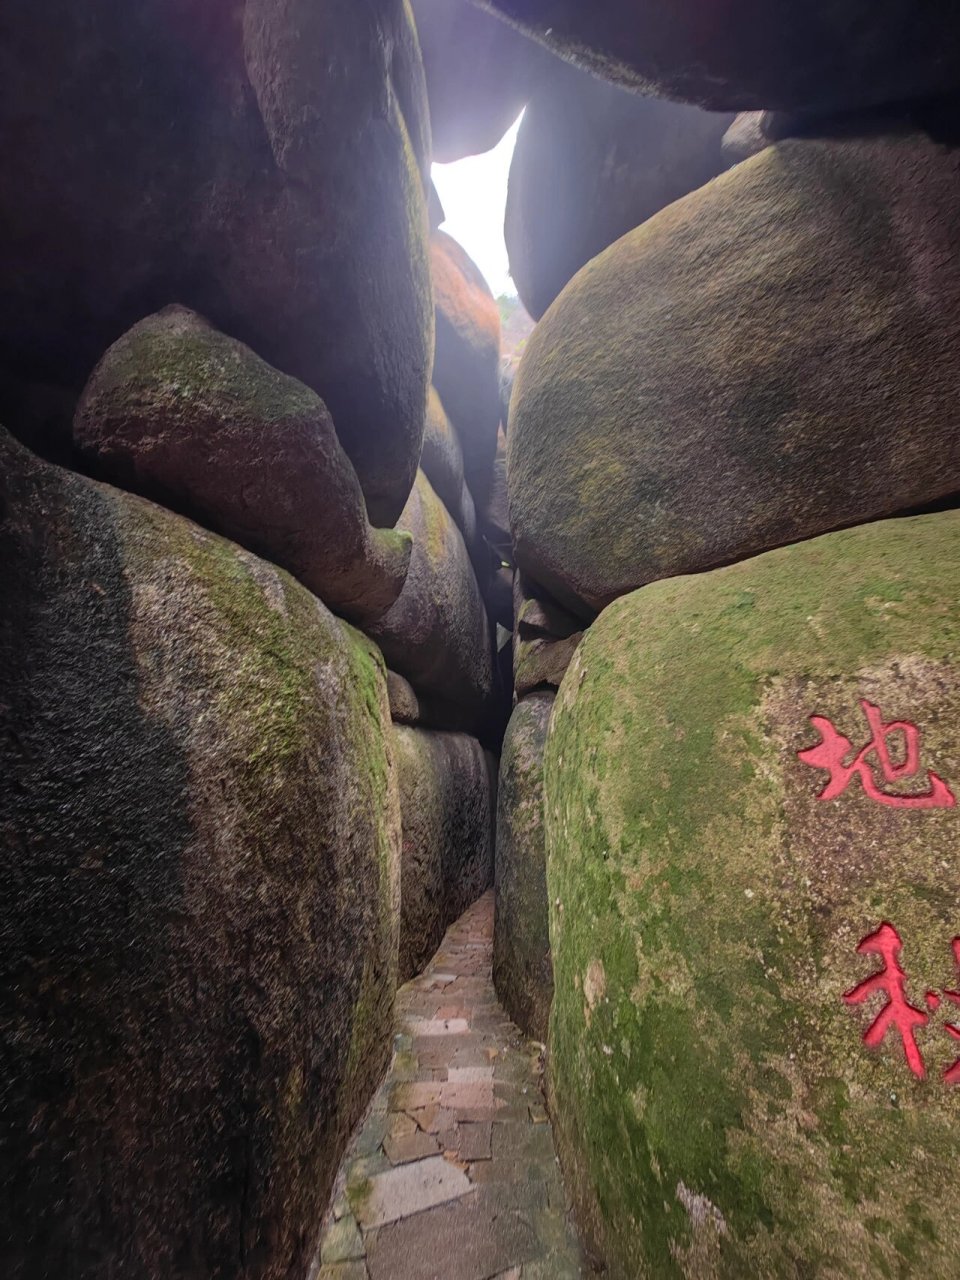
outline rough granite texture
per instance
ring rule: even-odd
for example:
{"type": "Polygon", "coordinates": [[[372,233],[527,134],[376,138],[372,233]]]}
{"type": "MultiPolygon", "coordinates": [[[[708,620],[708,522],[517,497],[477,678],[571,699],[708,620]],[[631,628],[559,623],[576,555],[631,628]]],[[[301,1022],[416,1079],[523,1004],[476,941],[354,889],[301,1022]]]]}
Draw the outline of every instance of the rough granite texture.
{"type": "Polygon", "coordinates": [[[514,386],[507,446],[511,520],[518,563],[570,607],[600,609],[618,596],[655,579],[712,568],[802,538],[907,510],[960,490],[960,439],[953,417],[960,386],[960,274],[953,265],[960,253],[960,155],[917,133],[846,141],[787,141],[767,149],[651,218],[587,265],[567,287],[529,339],[514,386]]]}
{"type": "Polygon", "coordinates": [[[855,107],[954,92],[960,85],[960,15],[937,0],[769,0],[761,6],[749,0],[593,0],[478,0],[481,6],[503,15],[558,54],[602,76],[640,90],[721,110],[800,109],[855,107]]]}
{"type": "Polygon", "coordinates": [[[478,577],[489,569],[489,555],[479,537],[475,503],[464,477],[463,454],[459,438],[448,417],[436,389],[432,385],[429,391],[420,466],[435,492],[459,528],[478,577]]]}
{"type": "Polygon", "coordinates": [[[393,749],[399,785],[402,818],[401,901],[399,953],[399,979],[403,983],[421,971],[437,949],[448,926],[487,890],[493,878],[494,775],[480,743],[468,735],[394,726],[393,749]]]}
{"type": "Polygon", "coordinates": [[[153,504],[39,462],[4,434],[0,443],[0,877],[5,908],[0,933],[0,1095],[3,1099],[0,1271],[12,1280],[156,1280],[160,1277],[281,1280],[305,1276],[340,1155],[388,1061],[398,933],[400,821],[382,660],[371,645],[283,572],[153,504]]]}
{"type": "MultiPolygon", "coordinates": [[[[906,720],[921,730],[920,773],[908,781],[886,783],[873,756],[867,780],[889,793],[924,793],[932,769],[960,796],[960,512],[871,524],[779,550],[712,573],[657,582],[611,605],[588,631],[557,695],[545,757],[548,895],[555,982],[549,1041],[552,1109],[567,1180],[590,1233],[606,1254],[611,1280],[770,1280],[781,1277],[950,1277],[960,1269],[953,1199],[959,1126],[956,1088],[942,1078],[960,1049],[944,1025],[958,1020],[952,1002],[930,1003],[924,992],[956,991],[959,808],[896,809],[869,797],[859,776],[836,799],[818,799],[830,776],[797,756],[821,741],[811,715],[826,717],[859,750],[871,740],[860,700],[879,706],[884,722],[906,720]],[[900,931],[907,999],[923,1013],[916,1037],[928,1074],[911,1073],[895,1027],[872,1050],[861,1039],[886,1003],[879,993],[856,1005],[842,997],[883,967],[878,957],[856,949],[886,921],[900,931]]],[[[886,741],[895,762],[905,757],[902,731],[886,741]]]]}
{"type": "Polygon", "coordinates": [[[173,305],[137,324],[111,347],[92,373],[74,416],[74,439],[89,466],[102,478],[178,510],[290,571],[329,607],[360,623],[382,616],[399,595],[407,573],[412,543],[408,534],[370,528],[357,476],[341,447],[327,408],[310,388],[270,367],[246,346],[218,332],[193,311],[173,305]]]}
{"type": "Polygon", "coordinates": [[[477,582],[459,530],[421,470],[397,528],[410,532],[414,542],[409,573],[399,598],[384,617],[367,629],[382,651],[390,667],[408,679],[421,694],[459,703],[468,713],[478,718],[484,715],[494,691],[492,647],[489,625],[477,582]]]}
{"type": "Polygon", "coordinates": [[[462,445],[465,478],[479,510],[484,508],[490,493],[500,417],[499,373],[501,325],[499,310],[491,292],[478,267],[454,239],[439,229],[430,236],[430,258],[436,308],[436,347],[432,380],[462,445]]]}
{"type": "Polygon", "coordinates": [[[593,257],[661,209],[714,178],[725,166],[720,140],[734,118],[729,114],[710,114],[698,108],[642,96],[569,66],[543,86],[526,106],[511,163],[505,221],[505,235],[512,276],[523,304],[532,317],[539,319],[577,271],[593,257]]]}
{"type": "Polygon", "coordinates": [[[495,853],[496,902],[494,936],[493,974],[496,991],[512,1019],[528,1034],[545,1043],[553,986],[548,924],[543,796],[543,758],[554,697],[553,692],[539,692],[521,700],[515,707],[504,740],[500,762],[495,853]]]}
{"type": "Polygon", "coordinates": [[[19,4],[7,10],[0,50],[0,150],[5,178],[0,199],[0,276],[6,281],[0,305],[0,363],[26,380],[80,390],[97,359],[129,326],[171,302],[187,305],[322,396],[359,476],[373,523],[389,528],[399,516],[416,473],[434,340],[425,189],[431,149],[425,81],[412,15],[405,1],[225,0],[196,7],[177,0],[49,0],[42,6],[19,4]]]}

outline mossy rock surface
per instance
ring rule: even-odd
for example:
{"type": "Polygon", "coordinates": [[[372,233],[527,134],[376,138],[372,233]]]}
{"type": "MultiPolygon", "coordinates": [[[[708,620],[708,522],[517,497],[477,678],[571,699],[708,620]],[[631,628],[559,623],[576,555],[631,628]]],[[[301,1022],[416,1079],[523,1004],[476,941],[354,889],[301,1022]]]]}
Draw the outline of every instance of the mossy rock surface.
{"type": "Polygon", "coordinates": [[[720,111],[782,107],[819,113],[839,107],[857,107],[953,92],[959,85],[960,21],[954,11],[936,2],[917,6],[914,0],[775,0],[759,5],[749,0],[726,0],[720,8],[699,0],[601,0],[585,5],[571,0],[479,0],[481,6],[499,14],[564,58],[639,92],[688,101],[720,111]]]}
{"type": "Polygon", "coordinates": [[[399,978],[402,983],[422,971],[438,947],[447,928],[489,887],[493,877],[493,838],[495,778],[480,742],[468,735],[396,726],[393,731],[393,749],[399,784],[402,818],[401,922],[399,946],[399,978]]]}
{"type": "Polygon", "coordinates": [[[411,538],[394,530],[372,530],[355,471],[341,447],[326,405],[309,387],[271,367],[245,345],[219,332],[190,309],[172,305],[140,322],[113,344],[91,375],[74,416],[74,439],[89,465],[101,478],[170,506],[289,570],[331,608],[358,623],[377,619],[395,602],[403,585],[410,560],[411,538]]]}
{"type": "Polygon", "coordinates": [[[574,275],[588,261],[670,203],[708,182],[725,168],[720,142],[734,116],[640,95],[562,63],[559,71],[540,87],[525,109],[511,163],[505,221],[505,235],[512,276],[525,309],[538,320],[574,275]]]}
{"type": "Polygon", "coordinates": [[[541,691],[521,700],[514,709],[502,747],[498,786],[495,867],[496,904],[494,934],[493,975],[497,992],[511,1018],[527,1033],[545,1042],[553,985],[548,924],[543,801],[543,754],[555,694],[541,691]]]}
{"type": "Polygon", "coordinates": [[[306,1274],[339,1156],[388,1060],[398,932],[400,819],[382,658],[366,639],[338,620],[286,573],[147,501],[40,463],[4,435],[0,444],[0,821],[4,917],[0,932],[0,967],[10,980],[2,1014],[5,1222],[0,1254],[8,1276],[207,1276],[233,1280],[279,1280],[306,1274]]]}
{"type": "MultiPolygon", "coordinates": [[[[927,794],[933,770],[960,800],[960,514],[952,512],[864,526],[782,549],[716,572],[655,583],[611,605],[587,633],[557,694],[545,758],[548,895],[555,981],[549,1043],[550,1086],[561,1154],[583,1218],[618,1280],[778,1280],[782,1277],[950,1277],[960,1270],[953,1206],[960,1095],[944,1077],[960,1050],[945,1024],[960,1020],[945,993],[960,987],[952,943],[958,934],[960,808],[892,806],[868,794],[927,794]],[[820,799],[830,774],[798,754],[818,745],[827,720],[849,740],[848,761],[871,740],[864,703],[919,730],[920,766],[911,779],[887,780],[874,753],[836,798],[820,799]],[[856,1004],[843,997],[884,967],[878,955],[857,947],[886,924],[895,928],[925,1076],[914,1075],[895,1026],[872,1048],[863,1039],[886,1003],[880,992],[856,1004]]],[[[886,740],[894,765],[904,760],[905,734],[895,731],[886,740]]]]}
{"type": "Polygon", "coordinates": [[[421,470],[397,528],[413,536],[413,548],[409,571],[398,600],[381,619],[366,629],[381,649],[390,667],[409,680],[419,694],[458,704],[479,723],[489,709],[494,690],[492,646],[489,624],[477,581],[460,531],[421,470]]]}
{"type": "Polygon", "coordinates": [[[660,578],[717,567],[783,544],[921,506],[960,489],[960,438],[953,425],[960,384],[960,274],[951,265],[960,257],[960,154],[917,133],[842,140],[789,140],[770,147],[660,212],[594,259],[575,276],[536,328],[524,353],[513,391],[507,452],[510,516],[518,564],[570,606],[598,610],[620,595],[660,578]]]}
{"type": "Polygon", "coordinates": [[[412,15],[406,0],[361,4],[346,0],[242,0],[205,7],[186,32],[180,0],[92,0],[81,8],[65,0],[52,0],[42,9],[22,5],[8,15],[0,55],[2,157],[5,174],[0,272],[7,283],[0,304],[0,361],[26,380],[80,390],[99,357],[128,327],[172,301],[187,305],[322,396],[361,482],[373,524],[390,528],[401,512],[417,468],[435,337],[424,182],[429,179],[430,135],[424,72],[412,15]],[[53,115],[56,123],[24,143],[20,121],[53,115]]]}

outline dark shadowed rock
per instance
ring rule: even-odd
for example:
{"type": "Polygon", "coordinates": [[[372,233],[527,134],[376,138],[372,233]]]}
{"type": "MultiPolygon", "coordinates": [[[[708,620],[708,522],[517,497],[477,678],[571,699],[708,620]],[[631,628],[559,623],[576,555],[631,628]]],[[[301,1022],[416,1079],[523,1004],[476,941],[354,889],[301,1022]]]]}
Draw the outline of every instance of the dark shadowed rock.
{"type": "Polygon", "coordinates": [[[457,732],[467,731],[476,726],[476,716],[456,703],[420,695],[405,678],[388,669],[387,674],[387,688],[391,718],[395,724],[457,732]]]}
{"type": "Polygon", "coordinates": [[[431,235],[431,262],[436,308],[436,350],[433,382],[461,442],[466,480],[479,509],[488,498],[500,419],[499,374],[500,319],[498,307],[480,271],[459,244],[441,230],[431,235]]]}
{"type": "Polygon", "coordinates": [[[713,178],[725,167],[720,142],[733,118],[728,114],[712,114],[690,106],[641,96],[568,66],[534,96],[525,111],[511,165],[505,227],[511,274],[527,311],[537,320],[576,273],[591,258],[664,207],[713,178]]]}
{"type": "Polygon", "coordinates": [[[330,607],[359,622],[376,620],[397,599],[406,577],[412,544],[408,535],[370,528],[357,476],[339,444],[327,407],[307,386],[271,368],[244,345],[214,330],[199,315],[174,305],[140,322],[110,348],[95,370],[81,398],[73,425],[79,451],[103,478],[179,510],[289,570],[330,607]]]}
{"type": "Polygon", "coordinates": [[[400,982],[406,981],[422,969],[438,947],[447,927],[488,888],[493,876],[493,829],[495,797],[489,762],[479,742],[463,734],[435,732],[398,726],[393,730],[393,746],[400,791],[403,832],[399,961],[400,982]]]}
{"type": "Polygon", "coordinates": [[[762,5],[744,0],[601,0],[587,5],[570,0],[479,0],[483,7],[502,14],[557,53],[601,75],[634,88],[720,110],[791,109],[854,107],[950,92],[960,85],[960,14],[935,0],[774,0],[762,5]]]}
{"type": "Polygon", "coordinates": [[[380,647],[390,667],[407,678],[420,693],[460,704],[470,715],[481,716],[494,691],[490,628],[480,593],[461,534],[421,470],[398,526],[413,535],[413,550],[407,580],[397,601],[380,620],[366,629],[380,647]]]}
{"type": "Polygon", "coordinates": [[[515,696],[522,698],[536,689],[558,688],[583,634],[583,623],[552,600],[546,591],[522,572],[514,574],[513,679],[515,696]]]}
{"type": "Polygon", "coordinates": [[[467,0],[412,0],[427,81],[435,161],[446,163],[489,150],[497,144],[517,118],[535,88],[559,61],[541,46],[496,17],[484,13],[467,0]]]}
{"type": "Polygon", "coordinates": [[[83,5],[51,0],[42,6],[19,5],[7,14],[0,49],[0,155],[4,170],[0,272],[6,282],[0,304],[0,361],[28,380],[80,389],[97,359],[133,322],[173,301],[188,305],[323,396],[360,479],[374,524],[393,525],[412,486],[418,458],[433,339],[424,185],[430,153],[423,69],[409,12],[401,0],[359,6],[350,0],[224,0],[200,6],[176,0],[93,0],[83,5]]]}
{"type": "Polygon", "coordinates": [[[958,806],[902,807],[890,799],[935,795],[933,776],[960,800],[960,617],[954,604],[960,573],[960,512],[870,524],[778,550],[725,569],[652,584],[612,604],[588,631],[554,704],[545,762],[548,897],[555,984],[549,1048],[553,1116],[569,1189],[609,1261],[609,1275],[759,1280],[803,1274],[854,1280],[877,1275],[950,1276],[959,1261],[952,1206],[960,1123],[950,1072],[960,1048],[944,1024],[956,1022],[955,1004],[937,993],[957,990],[958,806]],[[876,948],[885,926],[898,934],[886,964],[876,948]],[[919,1053],[916,1073],[905,1056],[906,1035],[919,1053]],[[873,730],[864,712],[872,707],[887,731],[873,730]],[[913,768],[905,751],[915,733],[913,768]]]}
{"type": "Polygon", "coordinates": [[[387,1061],[396,964],[400,827],[382,660],[373,648],[283,572],[160,507],[36,461],[6,436],[0,446],[0,877],[5,910],[0,928],[0,968],[7,979],[2,1007],[2,1272],[17,1280],[43,1276],[279,1280],[305,1275],[340,1155],[387,1061]]]}
{"type": "Polygon", "coordinates": [[[644,582],[712,567],[835,528],[896,513],[960,490],[960,438],[954,428],[954,407],[960,387],[960,272],[960,225],[954,215],[960,188],[960,153],[907,134],[851,141],[788,141],[769,148],[658,214],[594,260],[576,276],[532,335],[515,384],[508,447],[511,517],[518,563],[568,606],[598,608],[644,582]]]}
{"type": "Polygon", "coordinates": [[[553,985],[548,924],[543,798],[543,753],[555,694],[542,691],[520,701],[514,709],[503,744],[498,785],[495,867],[496,903],[493,972],[497,992],[511,1018],[528,1034],[545,1042],[553,985]]]}
{"type": "Polygon", "coordinates": [[[489,494],[482,510],[481,521],[484,533],[502,562],[513,563],[512,539],[510,531],[507,474],[507,450],[506,435],[502,426],[498,430],[496,451],[489,494]]]}

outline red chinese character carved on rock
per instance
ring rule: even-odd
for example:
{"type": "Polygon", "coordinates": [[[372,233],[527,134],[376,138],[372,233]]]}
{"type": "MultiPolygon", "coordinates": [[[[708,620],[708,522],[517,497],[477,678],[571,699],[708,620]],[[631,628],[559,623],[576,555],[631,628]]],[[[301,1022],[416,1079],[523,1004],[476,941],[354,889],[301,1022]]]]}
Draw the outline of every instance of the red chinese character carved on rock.
{"type": "Polygon", "coordinates": [[[905,721],[884,722],[879,707],[864,700],[860,703],[873,736],[848,763],[843,763],[853,749],[851,741],[838,731],[829,719],[814,715],[809,718],[823,739],[818,745],[799,751],[798,758],[806,764],[829,771],[830,779],[817,798],[828,801],[842,794],[854,777],[858,775],[866,795],[884,805],[902,808],[950,808],[956,805],[955,796],[945,782],[930,770],[927,774],[929,789],[921,794],[891,794],[878,787],[869,758],[873,756],[887,784],[915,777],[920,768],[920,732],[916,725],[905,721]],[[904,762],[895,765],[890,753],[889,736],[898,733],[904,735],[904,762]]]}
{"type": "Polygon", "coordinates": [[[883,961],[883,968],[845,994],[843,998],[847,1004],[861,1004],[877,991],[887,995],[887,1002],[863,1036],[864,1043],[871,1047],[878,1047],[890,1029],[894,1027],[900,1035],[908,1064],[915,1075],[922,1079],[926,1074],[923,1060],[915,1039],[915,1029],[926,1024],[930,1016],[908,1003],[905,992],[905,973],[899,962],[902,941],[896,929],[888,923],[883,923],[877,931],[863,939],[857,947],[858,954],[878,954],[883,961]]]}
{"type": "MultiPolygon", "coordinates": [[[[960,1057],[953,1064],[944,1071],[944,1081],[950,1084],[960,1083],[960,1057]]],[[[944,1025],[949,1035],[955,1039],[960,1041],[960,1028],[955,1024],[948,1023],[944,1025]]],[[[953,939],[952,948],[957,965],[960,970],[960,937],[953,939]]],[[[944,991],[944,996],[954,1004],[960,1006],[960,992],[952,991],[944,991]]]]}

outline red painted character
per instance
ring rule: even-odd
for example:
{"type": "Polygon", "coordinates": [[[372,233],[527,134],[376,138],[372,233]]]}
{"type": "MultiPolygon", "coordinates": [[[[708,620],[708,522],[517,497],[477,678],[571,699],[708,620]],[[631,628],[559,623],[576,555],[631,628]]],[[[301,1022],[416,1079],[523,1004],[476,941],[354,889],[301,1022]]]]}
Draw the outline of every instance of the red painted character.
{"type": "Polygon", "coordinates": [[[848,765],[844,763],[852,748],[852,743],[824,716],[811,716],[810,720],[820,733],[822,741],[817,745],[798,752],[798,758],[806,764],[829,771],[830,779],[818,798],[827,801],[841,795],[855,776],[859,776],[865,793],[879,803],[898,808],[950,808],[956,805],[955,796],[945,782],[935,773],[928,771],[929,791],[914,795],[889,794],[877,786],[869,757],[874,757],[887,784],[915,777],[920,767],[920,733],[918,727],[904,720],[884,723],[879,706],[862,699],[861,705],[873,736],[848,765]],[[905,744],[905,757],[902,764],[894,764],[890,754],[888,739],[894,733],[902,733],[905,744]]]}
{"type": "MultiPolygon", "coordinates": [[[[944,1071],[944,1081],[950,1084],[960,1083],[960,1057],[953,1064],[944,1071]]],[[[960,1042],[960,1027],[954,1024],[946,1023],[945,1028],[950,1036],[960,1042]]],[[[960,937],[953,939],[952,948],[957,965],[960,970],[960,937]]],[[[952,991],[944,991],[944,996],[954,1004],[960,1006],[960,992],[952,991]]]]}
{"type": "Polygon", "coordinates": [[[908,1003],[905,992],[905,973],[899,962],[902,941],[896,929],[888,923],[883,923],[877,931],[863,939],[857,947],[858,954],[878,954],[884,962],[883,968],[845,994],[843,998],[847,1004],[861,1004],[877,991],[886,994],[888,1001],[863,1036],[864,1043],[874,1048],[879,1046],[890,1029],[895,1028],[900,1034],[908,1064],[915,1075],[922,1079],[926,1074],[923,1060],[915,1038],[915,1029],[926,1024],[930,1016],[908,1003]]]}

